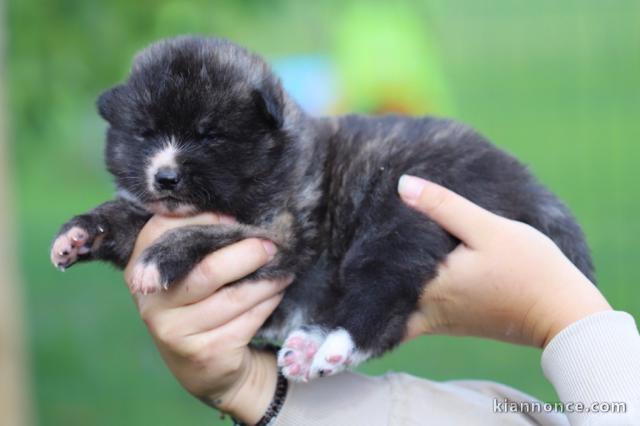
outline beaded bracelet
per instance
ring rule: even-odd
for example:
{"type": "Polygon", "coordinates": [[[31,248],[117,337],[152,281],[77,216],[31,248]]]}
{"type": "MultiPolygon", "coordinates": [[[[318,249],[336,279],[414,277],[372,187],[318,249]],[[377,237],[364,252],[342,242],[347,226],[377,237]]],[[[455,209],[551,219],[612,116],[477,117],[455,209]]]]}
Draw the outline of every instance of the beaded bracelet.
{"type": "MultiPolygon", "coordinates": [[[[286,399],[288,388],[288,381],[279,371],[274,396],[269,406],[260,420],[256,424],[255,426],[268,426],[278,415],[286,399]]],[[[234,426],[248,426],[245,424],[232,417],[233,423],[234,426]]]]}

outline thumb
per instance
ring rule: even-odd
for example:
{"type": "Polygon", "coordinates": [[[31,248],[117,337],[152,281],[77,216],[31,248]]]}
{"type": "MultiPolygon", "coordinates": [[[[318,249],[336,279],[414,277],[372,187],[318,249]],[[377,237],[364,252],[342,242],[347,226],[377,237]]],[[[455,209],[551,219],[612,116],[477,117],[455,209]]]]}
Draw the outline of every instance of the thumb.
{"type": "Polygon", "coordinates": [[[425,214],[447,231],[469,246],[476,246],[494,233],[499,224],[500,217],[486,210],[463,197],[435,183],[416,177],[404,174],[398,181],[398,192],[405,203],[425,214]]]}

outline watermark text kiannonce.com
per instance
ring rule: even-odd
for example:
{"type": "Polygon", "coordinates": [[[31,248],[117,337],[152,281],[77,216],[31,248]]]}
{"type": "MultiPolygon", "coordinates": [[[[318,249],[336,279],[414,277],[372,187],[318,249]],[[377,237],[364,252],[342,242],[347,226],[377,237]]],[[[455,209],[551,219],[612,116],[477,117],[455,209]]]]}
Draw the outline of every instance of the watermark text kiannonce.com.
{"type": "Polygon", "coordinates": [[[493,398],[493,409],[494,413],[532,413],[553,412],[576,413],[625,413],[627,408],[626,402],[595,402],[591,403],[573,402],[556,402],[552,403],[536,401],[515,401],[507,399],[501,399],[493,398]]]}

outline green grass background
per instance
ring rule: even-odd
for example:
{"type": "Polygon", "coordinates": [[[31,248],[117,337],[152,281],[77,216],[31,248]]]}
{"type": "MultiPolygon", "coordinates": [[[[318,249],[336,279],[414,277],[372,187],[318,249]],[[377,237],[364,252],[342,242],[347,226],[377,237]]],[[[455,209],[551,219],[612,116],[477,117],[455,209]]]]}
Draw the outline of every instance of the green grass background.
{"type": "MultiPolygon", "coordinates": [[[[140,425],[217,424],[218,414],[187,395],[166,370],[135,311],[118,271],[96,264],[77,267],[62,275],[48,264],[49,242],[62,221],[112,196],[112,186],[102,164],[103,126],[93,106],[99,91],[123,78],[134,52],[156,38],[185,32],[223,35],[274,58],[301,53],[322,53],[339,59],[342,38],[359,37],[357,22],[344,21],[348,6],[379,10],[394,23],[394,8],[408,11],[428,39],[432,62],[447,95],[442,110],[470,124],[527,163],[541,180],[567,201],[584,228],[593,251],[601,289],[615,307],[640,316],[640,281],[637,239],[640,235],[640,24],[640,4],[636,1],[410,1],[394,7],[382,2],[324,1],[134,1],[12,0],[8,6],[9,99],[21,268],[24,277],[34,397],[38,422],[44,425],[140,425]]],[[[373,375],[394,369],[437,380],[476,378],[503,382],[546,400],[555,400],[555,394],[541,374],[538,350],[469,338],[425,337],[404,345],[394,353],[360,368],[373,375]]],[[[359,108],[353,99],[340,108],[359,108]]]]}

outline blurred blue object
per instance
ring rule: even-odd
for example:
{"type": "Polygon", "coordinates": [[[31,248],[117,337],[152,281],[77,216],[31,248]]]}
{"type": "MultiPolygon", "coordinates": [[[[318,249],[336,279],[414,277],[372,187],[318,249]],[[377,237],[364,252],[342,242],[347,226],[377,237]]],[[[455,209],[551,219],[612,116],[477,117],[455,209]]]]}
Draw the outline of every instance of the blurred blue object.
{"type": "Polygon", "coordinates": [[[321,55],[299,55],[278,59],[273,62],[273,69],[281,78],[285,89],[302,107],[306,111],[313,115],[325,115],[334,110],[339,100],[339,87],[337,75],[335,68],[329,59],[321,55]]]}

